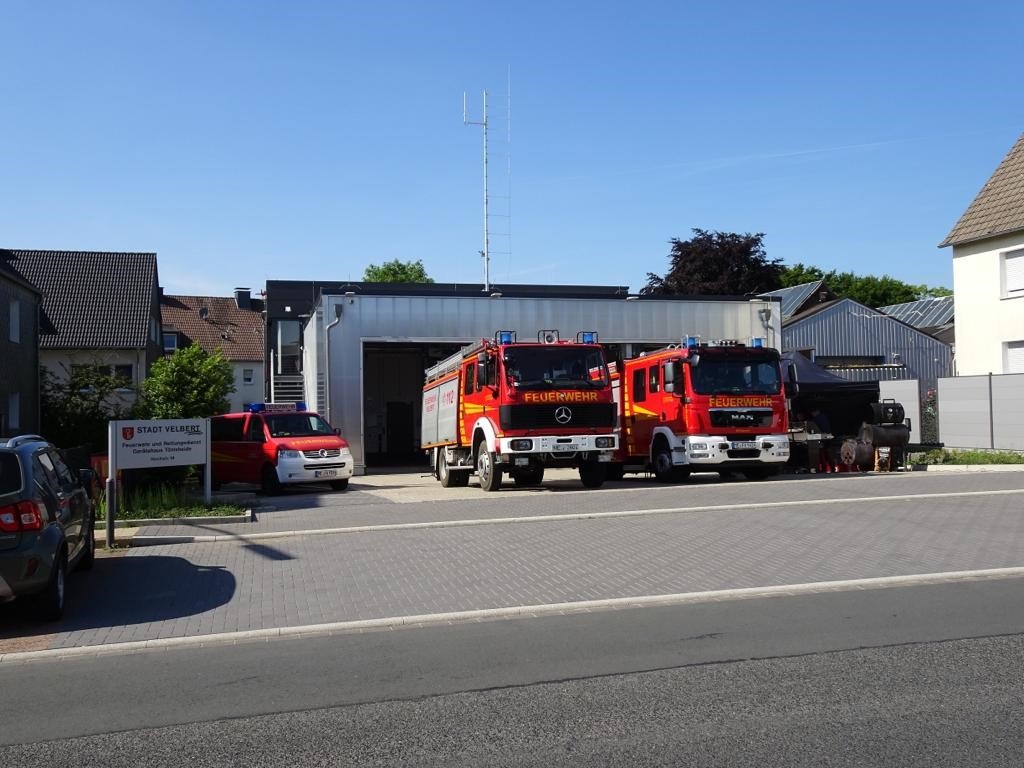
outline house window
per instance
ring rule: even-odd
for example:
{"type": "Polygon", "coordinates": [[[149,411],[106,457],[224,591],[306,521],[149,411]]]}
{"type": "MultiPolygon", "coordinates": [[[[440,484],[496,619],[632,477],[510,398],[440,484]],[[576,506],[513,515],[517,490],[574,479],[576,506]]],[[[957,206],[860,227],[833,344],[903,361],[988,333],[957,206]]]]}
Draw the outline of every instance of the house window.
{"type": "Polygon", "coordinates": [[[1017,250],[1003,254],[1003,268],[1004,298],[1010,298],[1024,295],[1024,250],[1017,250]]]}
{"type": "Polygon", "coordinates": [[[1004,356],[1005,362],[1004,373],[1024,373],[1024,341],[1014,341],[1006,343],[1004,356]]]}
{"type": "Polygon", "coordinates": [[[250,368],[244,368],[242,371],[242,379],[244,385],[252,385],[254,378],[254,369],[250,368]]]}
{"type": "Polygon", "coordinates": [[[133,375],[134,371],[132,364],[119,364],[113,366],[113,373],[114,377],[125,382],[129,385],[134,383],[133,375]]]}
{"type": "Polygon", "coordinates": [[[163,334],[163,348],[165,354],[172,354],[178,349],[178,336],[176,332],[165,331],[163,334]]]}
{"type": "Polygon", "coordinates": [[[13,300],[10,302],[9,317],[9,338],[11,342],[20,343],[20,300],[13,300]]]}

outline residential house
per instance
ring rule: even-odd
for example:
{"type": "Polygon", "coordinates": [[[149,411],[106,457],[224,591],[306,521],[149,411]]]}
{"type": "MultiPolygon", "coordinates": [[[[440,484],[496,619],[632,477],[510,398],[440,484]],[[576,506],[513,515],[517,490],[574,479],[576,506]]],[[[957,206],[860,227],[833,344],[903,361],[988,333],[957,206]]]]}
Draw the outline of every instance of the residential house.
{"type": "Polygon", "coordinates": [[[5,363],[0,369],[0,437],[8,437],[22,433],[34,433],[39,431],[39,309],[42,296],[38,288],[18,272],[11,264],[13,260],[8,251],[0,251],[0,341],[0,357],[5,363]]]}
{"type": "Polygon", "coordinates": [[[94,252],[38,250],[9,250],[3,252],[17,272],[37,287],[42,294],[39,341],[39,366],[65,381],[76,366],[93,366],[123,379],[126,385],[122,395],[123,404],[128,405],[135,400],[134,390],[146,376],[150,366],[161,352],[157,260],[156,253],[94,252]]]}
{"type": "Polygon", "coordinates": [[[231,412],[241,411],[251,403],[263,401],[265,392],[264,343],[264,302],[260,299],[252,299],[249,288],[236,288],[233,297],[211,297],[167,295],[161,297],[162,335],[164,352],[169,355],[179,348],[195,343],[209,354],[219,350],[233,367],[235,390],[229,397],[231,412]]]}
{"type": "Polygon", "coordinates": [[[962,376],[1024,372],[1024,134],[1022,134],[960,218],[939,247],[953,246],[954,317],[957,346],[957,374],[962,376]]]}

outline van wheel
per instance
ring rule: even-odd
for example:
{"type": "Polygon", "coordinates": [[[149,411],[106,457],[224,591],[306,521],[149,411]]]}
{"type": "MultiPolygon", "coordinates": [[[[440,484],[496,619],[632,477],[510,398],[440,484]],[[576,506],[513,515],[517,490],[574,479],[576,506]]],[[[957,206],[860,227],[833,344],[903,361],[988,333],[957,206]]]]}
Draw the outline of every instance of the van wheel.
{"type": "Polygon", "coordinates": [[[495,454],[488,451],[485,443],[481,443],[478,449],[476,466],[481,489],[487,492],[497,491],[501,487],[502,477],[502,471],[497,467],[495,454]]]}
{"type": "Polygon", "coordinates": [[[588,488],[598,488],[602,486],[605,480],[605,468],[604,464],[593,461],[588,461],[580,465],[579,472],[582,484],[588,488]]]}
{"type": "Polygon", "coordinates": [[[329,483],[330,486],[333,490],[342,491],[346,490],[349,484],[349,479],[343,479],[341,480],[336,480],[329,483]]]}
{"type": "Polygon", "coordinates": [[[261,473],[261,490],[266,495],[276,495],[281,492],[282,487],[275,470],[271,465],[265,465],[261,473]]]}
{"type": "Polygon", "coordinates": [[[46,622],[58,621],[62,616],[65,603],[65,593],[67,569],[67,561],[66,554],[62,551],[57,554],[51,575],[43,592],[35,596],[33,608],[35,613],[39,620],[46,622]]]}

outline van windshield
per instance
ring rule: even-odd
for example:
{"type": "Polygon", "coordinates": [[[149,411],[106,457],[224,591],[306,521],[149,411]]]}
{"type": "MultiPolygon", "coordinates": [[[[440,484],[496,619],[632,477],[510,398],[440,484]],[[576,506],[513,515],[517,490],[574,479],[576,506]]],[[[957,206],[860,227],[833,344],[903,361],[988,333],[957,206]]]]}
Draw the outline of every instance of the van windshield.
{"type": "Polygon", "coordinates": [[[288,437],[334,435],[334,430],[326,421],[316,414],[290,413],[283,414],[268,414],[264,416],[265,421],[272,437],[288,437]]]}

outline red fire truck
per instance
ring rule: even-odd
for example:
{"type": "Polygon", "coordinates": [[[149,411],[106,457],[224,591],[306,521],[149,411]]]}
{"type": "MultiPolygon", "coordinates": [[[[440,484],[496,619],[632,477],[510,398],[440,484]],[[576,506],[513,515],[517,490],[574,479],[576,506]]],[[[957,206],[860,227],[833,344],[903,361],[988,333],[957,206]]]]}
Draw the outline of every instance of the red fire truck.
{"type": "Polygon", "coordinates": [[[492,340],[483,339],[427,370],[422,402],[422,448],[428,452],[434,474],[444,487],[467,486],[470,474],[475,472],[484,491],[498,490],[505,472],[519,485],[539,485],[547,467],[577,467],[583,485],[595,488],[603,485],[607,463],[611,461],[618,441],[613,431],[616,417],[607,364],[595,332],[578,332],[575,341],[560,340],[557,330],[541,330],[535,342],[517,342],[516,331],[498,331],[492,340]]]}
{"type": "Polygon", "coordinates": [[[623,472],[653,471],[658,481],[667,482],[686,479],[692,471],[740,472],[750,479],[760,479],[778,472],[790,456],[786,400],[778,351],[764,346],[763,339],[753,339],[749,345],[730,340],[702,343],[699,337],[688,337],[681,343],[631,359],[612,369],[613,388],[619,408],[619,449],[607,472],[609,479],[621,478],[623,472]]]}

